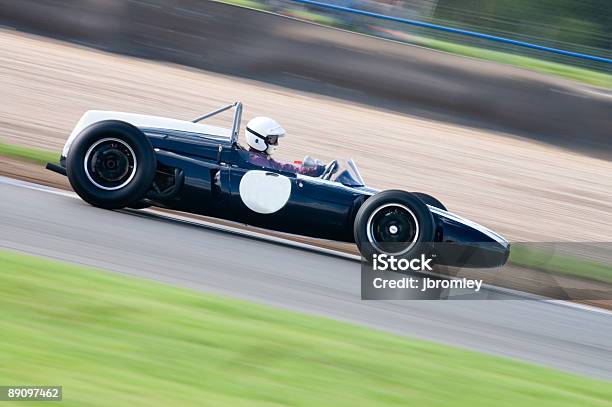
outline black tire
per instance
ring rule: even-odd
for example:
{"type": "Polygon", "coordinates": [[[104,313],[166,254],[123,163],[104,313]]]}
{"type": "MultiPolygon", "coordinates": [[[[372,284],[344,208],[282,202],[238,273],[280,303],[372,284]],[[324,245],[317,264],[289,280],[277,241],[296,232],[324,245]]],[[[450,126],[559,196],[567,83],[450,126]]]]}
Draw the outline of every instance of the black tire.
{"type": "Polygon", "coordinates": [[[447,209],[443,203],[436,198],[428,194],[420,192],[411,192],[426,204],[437,208],[440,209],[447,211],[447,209]]]}
{"type": "Polygon", "coordinates": [[[125,122],[113,120],[108,120],[93,124],[82,131],[70,147],[67,159],[67,173],[71,186],[80,197],[91,205],[107,209],[117,209],[125,207],[142,199],[153,183],[157,164],[155,154],[152,145],[145,135],[137,128],[125,122]]]}
{"type": "Polygon", "coordinates": [[[366,261],[371,262],[374,254],[387,254],[403,258],[412,258],[422,254],[429,255],[432,251],[435,234],[435,226],[433,216],[424,202],[412,193],[399,190],[388,190],[379,193],[366,200],[357,213],[354,224],[354,238],[360,252],[366,261]],[[396,226],[396,235],[391,235],[393,226],[396,226]]]}

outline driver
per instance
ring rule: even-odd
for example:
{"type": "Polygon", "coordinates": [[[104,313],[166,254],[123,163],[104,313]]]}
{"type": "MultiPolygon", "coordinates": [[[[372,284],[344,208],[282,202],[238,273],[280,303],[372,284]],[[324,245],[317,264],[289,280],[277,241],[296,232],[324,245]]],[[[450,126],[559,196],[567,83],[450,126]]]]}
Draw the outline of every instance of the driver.
{"type": "Polygon", "coordinates": [[[278,139],[285,136],[285,130],[275,120],[265,117],[255,117],[247,123],[245,131],[246,140],[249,147],[249,162],[256,165],[272,169],[291,172],[315,177],[320,176],[325,168],[323,163],[308,156],[305,157],[302,165],[297,165],[278,162],[271,157],[278,147],[278,139]]]}

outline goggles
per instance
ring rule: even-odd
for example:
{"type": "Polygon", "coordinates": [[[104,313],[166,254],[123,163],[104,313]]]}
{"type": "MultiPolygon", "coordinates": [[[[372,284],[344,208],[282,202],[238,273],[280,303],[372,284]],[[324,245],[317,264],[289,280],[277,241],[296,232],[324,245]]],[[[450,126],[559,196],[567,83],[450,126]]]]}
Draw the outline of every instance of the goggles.
{"type": "Polygon", "coordinates": [[[264,136],[255,131],[254,131],[250,128],[247,127],[247,130],[256,136],[264,140],[267,145],[277,145],[278,143],[279,135],[274,135],[264,136]]]}

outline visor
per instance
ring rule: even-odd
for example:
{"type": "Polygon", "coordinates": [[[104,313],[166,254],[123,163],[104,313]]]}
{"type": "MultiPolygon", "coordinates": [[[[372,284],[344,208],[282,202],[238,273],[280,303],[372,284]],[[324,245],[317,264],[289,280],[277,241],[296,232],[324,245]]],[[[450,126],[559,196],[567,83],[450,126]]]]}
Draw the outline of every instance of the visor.
{"type": "Polygon", "coordinates": [[[281,135],[272,135],[264,136],[248,127],[246,129],[253,134],[258,137],[264,140],[267,145],[276,145],[278,144],[278,140],[281,135]]]}
{"type": "Polygon", "coordinates": [[[277,145],[278,143],[279,136],[277,135],[270,135],[266,137],[265,140],[268,145],[277,145]]]}

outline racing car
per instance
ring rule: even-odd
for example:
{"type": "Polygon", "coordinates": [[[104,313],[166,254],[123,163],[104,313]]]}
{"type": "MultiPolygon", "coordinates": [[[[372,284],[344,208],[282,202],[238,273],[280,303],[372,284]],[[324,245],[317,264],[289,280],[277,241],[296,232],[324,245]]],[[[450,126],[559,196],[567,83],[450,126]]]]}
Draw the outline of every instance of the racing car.
{"type": "Polygon", "coordinates": [[[70,135],[61,153],[59,164],[49,163],[46,168],[66,176],[75,192],[85,201],[94,206],[107,209],[159,207],[233,221],[266,229],[322,239],[356,243],[364,259],[369,260],[380,254],[409,257],[426,252],[434,257],[437,264],[464,267],[497,267],[506,263],[510,249],[509,243],[497,233],[448,211],[440,201],[425,193],[396,190],[381,191],[366,186],[353,159],[337,159],[328,163],[320,176],[311,176],[257,166],[248,160],[248,152],[238,141],[243,104],[235,102],[189,121],[130,113],[92,110],[83,114],[70,135]],[[231,128],[219,127],[201,122],[233,108],[231,128]]]}

